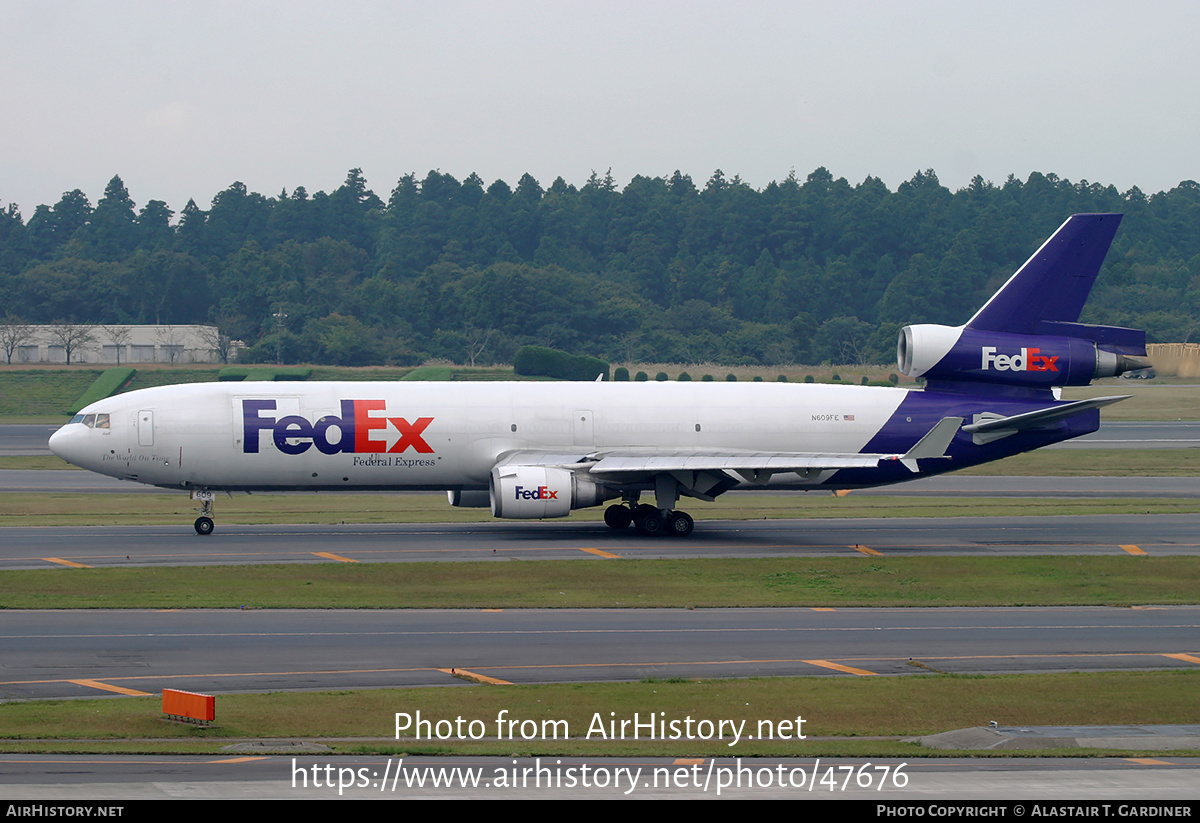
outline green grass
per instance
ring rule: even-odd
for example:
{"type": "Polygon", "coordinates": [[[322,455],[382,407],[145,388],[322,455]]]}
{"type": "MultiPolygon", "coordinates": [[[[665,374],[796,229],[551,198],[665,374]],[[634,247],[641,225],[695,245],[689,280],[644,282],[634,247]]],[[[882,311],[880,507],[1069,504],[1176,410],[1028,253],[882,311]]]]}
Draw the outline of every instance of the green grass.
{"type": "Polygon", "coordinates": [[[70,415],[68,411],[72,403],[84,393],[102,373],[102,369],[81,367],[69,368],[16,369],[8,368],[0,370],[0,422],[11,423],[31,421],[40,422],[44,419],[65,421],[70,415]]]}
{"type": "MultiPolygon", "coordinates": [[[[0,607],[12,609],[215,608],[610,608],[1082,606],[1180,605],[1200,603],[1200,557],[1115,556],[1108,556],[962,557],[866,557],[846,548],[847,556],[661,560],[601,559],[582,553],[578,560],[380,563],[328,563],[232,566],[67,568],[0,571],[0,607]]],[[[58,556],[72,559],[69,550],[59,550],[58,556]]],[[[619,545],[605,547],[619,554],[619,545]]]]}
{"type": "Polygon", "coordinates": [[[216,381],[221,367],[200,365],[188,367],[174,367],[140,364],[133,380],[125,390],[130,391],[167,385],[174,385],[216,381]]]}
{"type": "Polygon", "coordinates": [[[92,403],[110,396],[116,393],[125,385],[131,381],[135,374],[135,370],[130,367],[115,367],[105,369],[95,381],[89,386],[87,390],[68,407],[67,411],[73,414],[92,403]]]}
{"type": "Polygon", "coordinates": [[[990,463],[958,471],[958,475],[981,476],[1091,476],[1136,477],[1160,476],[1187,477],[1200,476],[1200,449],[1043,449],[1014,456],[990,463]]]}
{"type": "Polygon", "coordinates": [[[454,372],[452,368],[448,366],[422,366],[411,371],[401,379],[407,381],[448,381],[454,379],[454,372]]]}
{"type": "Polygon", "coordinates": [[[1157,381],[1128,380],[1113,378],[1099,381],[1088,387],[1067,387],[1063,392],[1063,400],[1075,400],[1118,395],[1134,395],[1129,399],[1104,408],[1101,412],[1102,419],[1110,421],[1200,420],[1200,385],[1179,385],[1157,381]]]}
{"type": "Polygon", "coordinates": [[[69,470],[82,471],[82,470],[53,455],[0,455],[0,471],[7,470],[69,470]]]}
{"type": "Polygon", "coordinates": [[[1183,724],[1194,722],[1200,670],[1154,672],[1074,673],[984,676],[921,674],[909,677],[817,677],[728,680],[651,680],[635,683],[568,684],[222,695],[217,698],[217,722],[212,728],[195,728],[162,720],[158,697],[0,703],[0,750],[10,752],[142,752],[217,751],[233,739],[323,740],[337,754],[440,754],[644,756],[903,756],[954,755],[895,740],[861,740],[863,736],[910,737],[984,725],[993,718],[1002,725],[1183,724]],[[617,719],[632,719],[634,712],[669,720],[699,719],[745,721],[744,733],[758,735],[758,722],[803,719],[804,740],[717,740],[667,741],[586,739],[595,715],[609,720],[613,711],[617,719]],[[486,738],[478,741],[396,740],[396,713],[417,714],[426,720],[482,720],[486,738]],[[517,720],[561,722],[557,741],[551,731],[532,740],[496,740],[496,719],[502,710],[517,720]]]}

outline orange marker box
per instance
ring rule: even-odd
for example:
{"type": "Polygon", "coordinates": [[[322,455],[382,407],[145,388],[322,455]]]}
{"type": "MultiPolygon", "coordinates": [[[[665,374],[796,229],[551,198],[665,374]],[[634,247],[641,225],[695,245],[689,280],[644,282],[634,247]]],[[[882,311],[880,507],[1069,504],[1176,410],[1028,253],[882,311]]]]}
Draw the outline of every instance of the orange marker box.
{"type": "Polygon", "coordinates": [[[163,713],[171,716],[209,722],[215,720],[215,696],[169,689],[164,689],[162,693],[162,709],[163,713]]]}

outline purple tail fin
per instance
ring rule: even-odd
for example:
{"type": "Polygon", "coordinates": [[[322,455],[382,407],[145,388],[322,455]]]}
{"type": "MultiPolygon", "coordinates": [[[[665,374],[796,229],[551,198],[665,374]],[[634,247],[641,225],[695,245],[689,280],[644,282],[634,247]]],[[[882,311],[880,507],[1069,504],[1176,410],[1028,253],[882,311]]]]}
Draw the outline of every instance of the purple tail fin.
{"type": "Polygon", "coordinates": [[[1070,217],[966,324],[969,329],[1030,334],[1038,332],[1042,322],[1075,323],[1078,319],[1121,220],[1121,214],[1078,214],[1070,217]]]}

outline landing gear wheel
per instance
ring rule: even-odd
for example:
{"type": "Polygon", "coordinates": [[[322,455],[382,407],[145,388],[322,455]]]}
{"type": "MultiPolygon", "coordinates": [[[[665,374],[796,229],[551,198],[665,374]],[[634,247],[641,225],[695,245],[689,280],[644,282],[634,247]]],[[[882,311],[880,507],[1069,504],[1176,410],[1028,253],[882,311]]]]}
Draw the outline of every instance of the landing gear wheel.
{"type": "Polygon", "coordinates": [[[673,537],[687,537],[692,533],[694,526],[694,521],[692,517],[685,512],[679,511],[674,511],[668,517],[666,523],[667,532],[673,537]]]}
{"type": "Polygon", "coordinates": [[[604,514],[604,521],[610,528],[617,529],[625,529],[630,525],[633,519],[633,513],[627,506],[618,504],[607,507],[604,514]]]}
{"type": "Polygon", "coordinates": [[[212,517],[214,513],[214,494],[206,489],[195,489],[192,493],[192,499],[200,501],[201,507],[194,509],[200,516],[194,521],[194,527],[197,534],[203,536],[211,534],[214,529],[214,521],[212,517]]]}
{"type": "Polygon", "coordinates": [[[639,534],[651,537],[661,536],[665,533],[666,525],[661,512],[656,508],[643,503],[633,511],[633,522],[639,534]]]}

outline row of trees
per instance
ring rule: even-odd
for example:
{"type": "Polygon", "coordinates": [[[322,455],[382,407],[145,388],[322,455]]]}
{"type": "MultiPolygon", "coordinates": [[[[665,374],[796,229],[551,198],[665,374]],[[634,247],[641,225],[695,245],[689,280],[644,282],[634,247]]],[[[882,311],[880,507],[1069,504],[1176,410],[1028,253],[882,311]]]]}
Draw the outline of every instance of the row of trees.
{"type": "Polygon", "coordinates": [[[190,200],[178,217],[161,201],[151,200],[139,209],[117,176],[94,207],[78,189],[24,219],[14,203],[0,209],[0,283],[7,311],[31,324],[67,318],[104,323],[214,323],[251,345],[246,356],[266,360],[412,364],[432,357],[472,363],[508,362],[523,344],[564,349],[620,362],[640,360],[745,364],[890,361],[898,327],[907,322],[962,322],[1071,212],[1112,211],[1127,214],[1084,320],[1146,328],[1153,341],[1188,340],[1200,323],[1200,186],[1190,181],[1155,195],[1037,173],[997,185],[979,178],[956,192],[943,187],[932,171],[920,172],[893,191],[873,177],[854,185],[820,167],[801,181],[794,174],[759,190],[717,171],[700,187],[684,174],[635,178],[623,188],[596,173],[580,188],[558,178],[546,189],[527,173],[515,185],[436,172],[401,178],[384,203],[355,168],[335,192],[310,194],[302,187],[267,198],[237,183],[216,195],[206,211],[190,200]]]}

